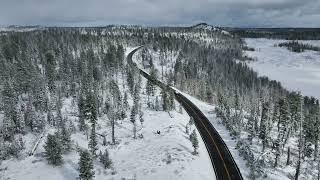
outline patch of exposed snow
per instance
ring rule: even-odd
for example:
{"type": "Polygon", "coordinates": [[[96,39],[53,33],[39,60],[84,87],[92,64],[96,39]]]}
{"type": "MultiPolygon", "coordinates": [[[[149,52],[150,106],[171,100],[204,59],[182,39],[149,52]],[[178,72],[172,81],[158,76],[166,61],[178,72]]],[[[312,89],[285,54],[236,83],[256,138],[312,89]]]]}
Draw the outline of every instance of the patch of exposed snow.
{"type": "MultiPolygon", "coordinates": [[[[256,39],[249,38],[245,40],[248,46],[255,48],[255,51],[246,51],[247,55],[256,59],[257,61],[250,62],[246,63],[261,75],[267,76],[272,79],[280,81],[283,86],[291,90],[297,91],[301,91],[305,95],[312,96],[320,98],[320,91],[317,90],[320,89],[320,52],[312,51],[307,51],[300,53],[291,52],[285,48],[277,47],[275,45],[287,40],[256,39]]],[[[301,41],[299,42],[320,46],[320,41],[301,41]]]]}

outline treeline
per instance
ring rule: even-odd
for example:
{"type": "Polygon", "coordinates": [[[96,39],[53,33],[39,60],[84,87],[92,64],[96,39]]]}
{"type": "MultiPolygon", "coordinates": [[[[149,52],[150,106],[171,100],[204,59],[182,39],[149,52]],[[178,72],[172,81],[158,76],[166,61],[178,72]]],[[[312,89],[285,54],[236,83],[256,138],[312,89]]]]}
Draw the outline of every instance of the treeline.
{"type": "Polygon", "coordinates": [[[225,29],[231,32],[231,33],[243,38],[261,38],[276,39],[297,40],[319,40],[320,38],[320,29],[318,28],[246,28],[227,28],[225,29]]]}
{"type": "Polygon", "coordinates": [[[315,46],[308,44],[302,43],[298,41],[290,41],[288,42],[279,43],[278,46],[281,47],[285,47],[289,50],[293,52],[297,52],[298,53],[306,51],[304,50],[320,51],[320,47],[315,46]]]}

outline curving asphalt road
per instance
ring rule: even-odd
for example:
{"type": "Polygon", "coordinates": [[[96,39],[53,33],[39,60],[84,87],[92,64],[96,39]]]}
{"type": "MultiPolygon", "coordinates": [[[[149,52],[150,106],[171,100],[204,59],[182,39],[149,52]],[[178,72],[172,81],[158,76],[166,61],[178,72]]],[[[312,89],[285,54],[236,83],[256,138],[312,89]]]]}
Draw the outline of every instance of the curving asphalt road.
{"type": "Polygon", "coordinates": [[[230,152],[227,146],[217,131],[206,117],[197,106],[190,101],[190,100],[180,93],[169,87],[160,81],[156,79],[151,78],[146,72],[138,68],[136,64],[132,62],[132,57],[134,53],[144,46],[139,46],[132,51],[128,54],[127,59],[128,63],[130,63],[132,67],[136,68],[142,76],[149,80],[160,87],[170,91],[174,91],[175,97],[177,101],[181,104],[189,115],[193,117],[196,126],[205,144],[213,166],[216,176],[217,180],[243,180],[241,173],[230,152]]]}

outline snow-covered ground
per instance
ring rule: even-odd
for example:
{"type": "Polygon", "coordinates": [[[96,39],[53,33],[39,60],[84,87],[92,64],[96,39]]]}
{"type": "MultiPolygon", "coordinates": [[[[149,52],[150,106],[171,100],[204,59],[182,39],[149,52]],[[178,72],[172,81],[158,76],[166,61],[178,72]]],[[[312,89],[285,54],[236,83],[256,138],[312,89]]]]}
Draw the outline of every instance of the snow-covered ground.
{"type": "MultiPolygon", "coordinates": [[[[245,40],[248,46],[255,48],[255,51],[247,51],[246,53],[247,55],[256,59],[256,61],[248,62],[248,65],[251,67],[261,75],[267,76],[271,79],[280,81],[283,86],[291,90],[300,91],[305,95],[312,96],[320,98],[320,52],[312,51],[307,51],[300,53],[291,52],[285,48],[277,47],[275,45],[287,40],[256,39],[249,38],[245,40]]],[[[299,41],[303,43],[308,43],[316,46],[320,46],[320,41],[299,41]]]]}
{"type": "MultiPolygon", "coordinates": [[[[116,127],[116,138],[119,144],[114,146],[110,145],[107,146],[113,163],[113,170],[104,170],[102,166],[99,162],[95,161],[95,179],[134,179],[132,178],[149,180],[152,179],[199,179],[208,180],[214,177],[209,156],[202,141],[200,141],[199,156],[192,155],[193,148],[185,131],[185,126],[189,120],[187,113],[182,114],[175,112],[171,112],[172,119],[167,112],[144,110],[144,119],[145,117],[144,127],[137,134],[143,134],[144,138],[142,139],[133,140],[132,135],[132,124],[128,119],[124,120],[122,124],[118,123],[116,127]],[[160,135],[155,132],[158,130],[162,131],[160,135]]],[[[42,155],[44,151],[44,141],[42,141],[34,156],[27,156],[21,159],[12,159],[4,161],[1,165],[0,168],[5,170],[0,171],[0,180],[11,179],[18,179],[34,180],[38,179],[57,180],[69,180],[78,178],[78,163],[79,155],[75,151],[63,156],[64,160],[64,164],[60,167],[53,167],[49,165],[42,155]]],[[[87,148],[87,142],[86,135],[80,133],[72,134],[72,140],[82,148],[87,148]]],[[[99,124],[101,126],[98,132],[107,134],[107,138],[110,138],[110,127],[101,117],[99,124]]],[[[103,150],[102,142],[102,138],[99,138],[100,149],[103,150]]]]}
{"type": "MultiPolygon", "coordinates": [[[[127,117],[122,121],[117,121],[115,129],[116,145],[110,143],[106,146],[102,146],[103,137],[98,136],[99,146],[99,150],[103,151],[107,148],[113,164],[111,169],[105,170],[98,160],[94,160],[95,179],[117,179],[160,180],[166,179],[171,180],[181,179],[186,180],[207,180],[215,179],[213,168],[204,144],[198,132],[199,147],[197,155],[192,155],[193,148],[188,135],[185,131],[190,118],[185,111],[181,113],[174,111],[169,112],[151,110],[147,108],[146,102],[147,97],[143,91],[145,86],[146,80],[142,79],[142,93],[140,94],[144,121],[143,125],[137,120],[137,126],[139,138],[133,140],[133,135],[132,130],[133,126],[129,119],[130,115],[128,110],[127,117]],[[155,133],[159,130],[160,134],[155,133]]],[[[54,180],[70,180],[77,179],[78,175],[78,166],[79,154],[76,150],[76,147],[88,149],[88,143],[87,134],[77,131],[71,135],[74,150],[67,154],[63,155],[63,165],[57,167],[49,166],[44,156],[44,147],[46,136],[42,139],[33,156],[27,156],[40,135],[28,134],[22,138],[26,143],[26,148],[18,159],[11,158],[0,163],[0,180],[35,180],[39,179],[54,180]]],[[[77,104],[70,98],[63,100],[62,114],[67,117],[77,128],[78,117],[74,116],[77,114],[77,104]]],[[[97,133],[106,135],[108,143],[111,141],[111,129],[110,122],[106,116],[103,116],[98,118],[97,133]]],[[[51,134],[56,131],[53,127],[47,126],[46,134],[51,134]]],[[[122,91],[122,84],[123,80],[118,80],[119,87],[122,91]]],[[[133,103],[132,98],[129,96],[129,105],[133,103]]],[[[126,54],[133,49],[128,47],[126,54]]],[[[156,93],[159,97],[159,88],[156,93]]],[[[178,103],[176,102],[177,111],[178,109],[178,103]]],[[[195,129],[194,124],[191,129],[195,129]]]]}

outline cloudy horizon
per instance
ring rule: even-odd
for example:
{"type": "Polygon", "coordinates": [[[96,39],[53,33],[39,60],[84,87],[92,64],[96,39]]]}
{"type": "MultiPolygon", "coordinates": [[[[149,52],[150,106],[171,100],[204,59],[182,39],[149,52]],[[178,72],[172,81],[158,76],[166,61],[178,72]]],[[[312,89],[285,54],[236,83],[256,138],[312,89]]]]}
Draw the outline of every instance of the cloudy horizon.
{"type": "Polygon", "coordinates": [[[100,0],[93,0],[89,1],[83,0],[26,0],[22,2],[18,0],[0,0],[0,25],[32,25],[55,26],[101,26],[111,24],[133,24],[150,26],[167,25],[189,25],[201,22],[205,22],[217,26],[242,27],[320,27],[320,0],[308,0],[304,1],[298,0],[196,0],[177,0],[173,1],[169,0],[110,0],[106,1],[100,0]]]}

